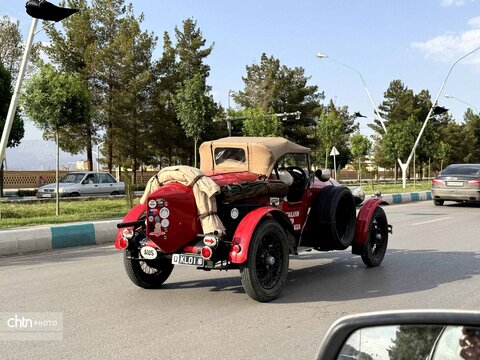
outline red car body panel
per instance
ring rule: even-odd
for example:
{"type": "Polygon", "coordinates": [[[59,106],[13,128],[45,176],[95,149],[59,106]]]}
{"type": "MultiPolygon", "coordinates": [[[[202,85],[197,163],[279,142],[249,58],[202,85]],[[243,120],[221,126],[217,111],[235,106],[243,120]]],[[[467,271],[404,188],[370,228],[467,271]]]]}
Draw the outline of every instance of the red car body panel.
{"type": "Polygon", "coordinates": [[[192,188],[175,182],[171,182],[158,189],[148,196],[147,201],[147,218],[147,225],[146,234],[149,239],[155,243],[162,252],[167,253],[173,253],[194,240],[198,234],[202,234],[202,230],[198,215],[192,188]],[[164,227],[159,220],[161,216],[160,211],[165,208],[169,210],[168,219],[168,225],[164,227]],[[151,209],[148,205],[149,201],[160,199],[164,204],[151,209]]]}
{"type": "Polygon", "coordinates": [[[367,199],[364,203],[357,216],[356,222],[355,237],[353,241],[356,244],[360,245],[364,245],[368,240],[368,234],[369,226],[372,220],[373,214],[376,208],[381,205],[388,204],[380,198],[370,198],[372,199],[367,199]]]}
{"type": "Polygon", "coordinates": [[[301,201],[289,203],[288,201],[281,201],[280,208],[288,217],[292,224],[294,232],[300,232],[307,219],[307,214],[309,206],[305,206],[305,204],[310,204],[312,196],[312,192],[306,189],[302,197],[301,201]]]}
{"type": "MultiPolygon", "coordinates": [[[[129,210],[129,211],[123,219],[122,223],[131,222],[137,221],[142,215],[145,211],[145,205],[139,204],[137,204],[129,210]]],[[[124,250],[120,247],[119,243],[120,239],[125,228],[122,228],[117,231],[117,234],[115,240],[115,245],[116,249],[120,250],[124,250]]],[[[133,230],[133,226],[129,227],[127,228],[133,230]]]]}
{"type": "Polygon", "coordinates": [[[283,212],[279,209],[271,206],[264,206],[266,207],[257,208],[246,215],[239,224],[232,239],[231,249],[227,258],[233,263],[240,264],[246,261],[247,259],[250,242],[253,234],[256,229],[258,224],[263,217],[275,215],[280,216],[285,216],[283,212]],[[239,245],[241,249],[237,252],[233,251],[234,245],[239,245]]]}

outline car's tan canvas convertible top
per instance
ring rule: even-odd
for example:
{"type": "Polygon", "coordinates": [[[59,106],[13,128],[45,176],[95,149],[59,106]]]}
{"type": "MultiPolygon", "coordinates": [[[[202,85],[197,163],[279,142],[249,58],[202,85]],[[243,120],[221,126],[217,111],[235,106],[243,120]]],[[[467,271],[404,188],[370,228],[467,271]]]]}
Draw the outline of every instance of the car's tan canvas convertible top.
{"type": "Polygon", "coordinates": [[[204,142],[200,147],[200,169],[203,171],[222,170],[229,171],[249,171],[256,174],[268,176],[271,174],[275,163],[282,155],[289,153],[310,153],[310,149],[296,144],[282,137],[229,137],[216,140],[204,142]]]}

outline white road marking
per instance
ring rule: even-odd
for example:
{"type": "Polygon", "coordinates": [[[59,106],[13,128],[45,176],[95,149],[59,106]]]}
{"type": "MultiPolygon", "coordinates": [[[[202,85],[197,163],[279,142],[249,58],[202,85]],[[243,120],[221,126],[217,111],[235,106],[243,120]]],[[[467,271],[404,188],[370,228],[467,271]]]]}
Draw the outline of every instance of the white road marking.
{"type": "Polygon", "coordinates": [[[450,217],[441,217],[443,218],[439,218],[431,220],[415,223],[410,224],[413,226],[426,224],[429,223],[430,223],[446,220],[452,218],[450,217]]]}

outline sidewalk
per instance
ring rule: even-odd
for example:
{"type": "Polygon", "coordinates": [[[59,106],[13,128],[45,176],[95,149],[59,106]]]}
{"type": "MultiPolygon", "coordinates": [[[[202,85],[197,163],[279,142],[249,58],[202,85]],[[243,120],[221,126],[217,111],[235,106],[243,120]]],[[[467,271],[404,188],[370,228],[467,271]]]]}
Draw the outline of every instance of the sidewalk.
{"type": "MultiPolygon", "coordinates": [[[[8,230],[0,230],[0,256],[49,250],[78,246],[91,245],[106,243],[113,243],[117,232],[116,224],[122,221],[120,219],[112,220],[55,225],[39,226],[27,228],[20,228],[8,230]]],[[[395,194],[387,194],[380,197],[389,204],[395,204],[419,201],[432,200],[431,191],[419,192],[395,194]]]]}
{"type": "Polygon", "coordinates": [[[74,223],[70,223],[58,225],[35,226],[28,228],[21,228],[5,230],[0,230],[0,256],[65,248],[69,247],[107,243],[113,243],[117,232],[116,224],[121,223],[121,219],[103,221],[74,223]]]}
{"type": "MultiPolygon", "coordinates": [[[[425,191],[421,192],[402,193],[394,194],[386,194],[379,197],[384,200],[390,205],[409,202],[418,201],[432,200],[432,196],[431,191],[425,191]]],[[[371,194],[370,198],[374,198],[375,196],[371,194]]]]}

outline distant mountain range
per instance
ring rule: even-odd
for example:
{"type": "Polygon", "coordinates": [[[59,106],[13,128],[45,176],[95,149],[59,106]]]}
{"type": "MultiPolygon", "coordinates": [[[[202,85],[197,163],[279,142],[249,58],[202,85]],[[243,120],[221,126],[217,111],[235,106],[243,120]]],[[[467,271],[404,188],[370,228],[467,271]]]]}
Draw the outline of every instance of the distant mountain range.
{"type": "MultiPolygon", "coordinates": [[[[52,141],[38,140],[22,140],[21,144],[17,147],[13,148],[7,148],[6,152],[7,170],[51,170],[55,169],[56,144],[52,141]]],[[[60,151],[60,168],[72,170],[75,169],[75,163],[78,161],[86,160],[86,154],[82,153],[75,155],[73,155],[60,151]]]]}

